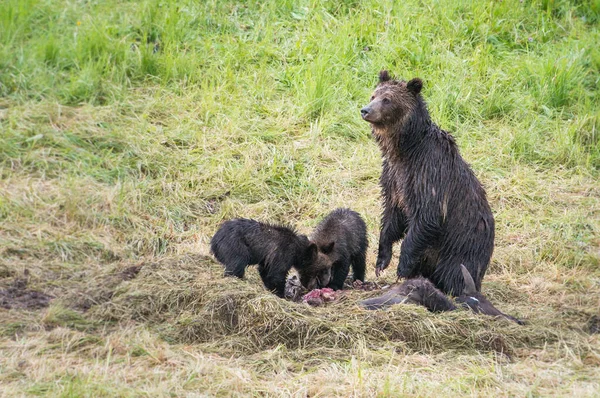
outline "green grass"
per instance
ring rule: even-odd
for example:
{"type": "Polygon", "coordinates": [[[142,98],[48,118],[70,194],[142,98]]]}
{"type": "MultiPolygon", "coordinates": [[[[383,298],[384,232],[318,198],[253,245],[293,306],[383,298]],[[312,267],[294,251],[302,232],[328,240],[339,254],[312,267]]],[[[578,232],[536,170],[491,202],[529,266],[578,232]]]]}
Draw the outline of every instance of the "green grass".
{"type": "Polygon", "coordinates": [[[597,396],[600,385],[600,339],[588,333],[587,322],[600,306],[600,28],[599,0],[496,1],[243,1],[103,1],[7,0],[0,2],[0,288],[28,272],[29,287],[57,297],[48,309],[39,311],[0,310],[0,396],[181,396],[197,392],[215,396],[483,396],[597,396]],[[497,223],[496,250],[482,289],[499,308],[530,321],[524,328],[462,312],[435,316],[410,306],[374,316],[353,305],[362,296],[355,292],[338,305],[322,309],[296,308],[265,293],[251,269],[248,282],[223,280],[219,266],[206,259],[208,243],[221,220],[241,216],[291,224],[308,233],[327,212],[342,206],[358,210],[367,222],[370,242],[367,278],[373,280],[381,208],[379,194],[380,153],[359,113],[384,68],[405,79],[420,76],[425,82],[423,93],[435,122],[455,135],[462,154],[485,185],[497,223]],[[139,277],[122,281],[122,270],[144,263],[139,277]],[[222,314],[224,310],[238,314],[236,323],[222,314]]]}

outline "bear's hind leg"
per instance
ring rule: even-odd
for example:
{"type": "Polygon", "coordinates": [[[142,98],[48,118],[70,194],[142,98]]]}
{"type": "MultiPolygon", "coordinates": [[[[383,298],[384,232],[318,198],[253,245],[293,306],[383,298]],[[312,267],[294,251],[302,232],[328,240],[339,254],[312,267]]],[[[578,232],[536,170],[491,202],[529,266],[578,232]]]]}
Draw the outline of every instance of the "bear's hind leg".
{"type": "Polygon", "coordinates": [[[245,269],[251,262],[251,256],[248,247],[240,245],[234,250],[224,250],[216,256],[218,260],[224,264],[225,267],[224,276],[235,276],[239,278],[243,278],[245,274],[245,269]]]}

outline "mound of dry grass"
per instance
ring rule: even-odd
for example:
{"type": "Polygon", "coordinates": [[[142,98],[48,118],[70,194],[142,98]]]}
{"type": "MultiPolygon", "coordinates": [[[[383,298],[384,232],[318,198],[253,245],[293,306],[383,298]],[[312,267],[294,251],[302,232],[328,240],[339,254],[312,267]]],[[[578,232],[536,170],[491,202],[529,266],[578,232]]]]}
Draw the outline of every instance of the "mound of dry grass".
{"type": "Polygon", "coordinates": [[[358,306],[360,300],[380,292],[345,291],[341,299],[332,304],[317,308],[280,299],[264,290],[254,269],[247,270],[248,280],[221,277],[222,267],[207,256],[182,256],[144,265],[137,277],[119,287],[110,301],[92,309],[93,316],[112,321],[138,321],[154,325],[166,339],[186,343],[214,343],[225,349],[248,354],[280,346],[290,349],[347,349],[363,344],[372,348],[390,345],[401,351],[427,353],[453,350],[460,351],[492,351],[510,354],[521,348],[539,348],[558,341],[561,337],[555,329],[533,322],[526,326],[519,326],[506,320],[474,315],[467,311],[442,314],[433,314],[418,306],[398,305],[383,311],[368,311],[358,306]]]}

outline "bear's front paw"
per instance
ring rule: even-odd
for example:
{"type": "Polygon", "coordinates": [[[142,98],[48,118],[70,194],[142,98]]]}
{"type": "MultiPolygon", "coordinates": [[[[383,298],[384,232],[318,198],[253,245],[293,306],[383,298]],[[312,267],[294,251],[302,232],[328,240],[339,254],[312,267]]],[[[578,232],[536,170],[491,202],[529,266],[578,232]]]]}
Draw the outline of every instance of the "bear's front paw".
{"type": "Polygon", "coordinates": [[[398,278],[409,278],[413,272],[414,265],[402,258],[402,255],[398,266],[397,273],[398,278]]]}
{"type": "Polygon", "coordinates": [[[380,257],[377,259],[375,273],[376,271],[376,276],[379,277],[381,272],[387,268],[388,267],[391,260],[391,255],[390,258],[382,258],[380,257]]]}

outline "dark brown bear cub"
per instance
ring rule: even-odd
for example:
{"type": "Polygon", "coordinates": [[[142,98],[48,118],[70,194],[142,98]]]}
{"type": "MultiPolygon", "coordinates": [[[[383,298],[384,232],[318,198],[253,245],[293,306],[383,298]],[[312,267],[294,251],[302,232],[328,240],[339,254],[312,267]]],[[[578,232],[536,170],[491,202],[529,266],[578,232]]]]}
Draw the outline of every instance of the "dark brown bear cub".
{"type": "Polygon", "coordinates": [[[258,270],[265,287],[280,297],[284,297],[287,274],[293,266],[301,276],[306,273],[313,275],[319,274],[326,278],[324,282],[328,282],[328,277],[331,266],[326,257],[319,253],[316,245],[310,242],[305,235],[298,235],[291,229],[287,227],[262,223],[254,220],[240,218],[227,221],[222,224],[211,240],[211,251],[217,260],[225,266],[225,275],[229,275],[243,278],[247,266],[258,264],[258,270]]]}
{"type": "Polygon", "coordinates": [[[368,244],[366,233],[366,224],[358,213],[349,209],[341,208],[333,211],[318,224],[314,231],[310,236],[310,240],[316,244],[320,252],[327,257],[332,264],[331,274],[331,280],[328,285],[319,287],[329,287],[335,290],[343,289],[344,282],[349,273],[350,266],[352,266],[354,280],[364,281],[366,265],[366,252],[368,244]]]}
{"type": "Polygon", "coordinates": [[[380,147],[383,159],[383,168],[380,180],[384,205],[376,269],[376,274],[387,268],[391,260],[393,243],[402,239],[400,259],[397,271],[399,277],[411,278],[423,276],[429,279],[445,293],[459,295],[464,291],[464,282],[459,264],[464,264],[474,279],[477,291],[481,290],[481,283],[492,255],[494,242],[494,221],[484,190],[470,168],[460,155],[453,137],[431,121],[426,105],[420,94],[422,83],[418,77],[407,82],[392,79],[386,70],[379,74],[379,82],[368,105],[361,110],[362,118],[372,124],[372,133],[380,147]]]}

